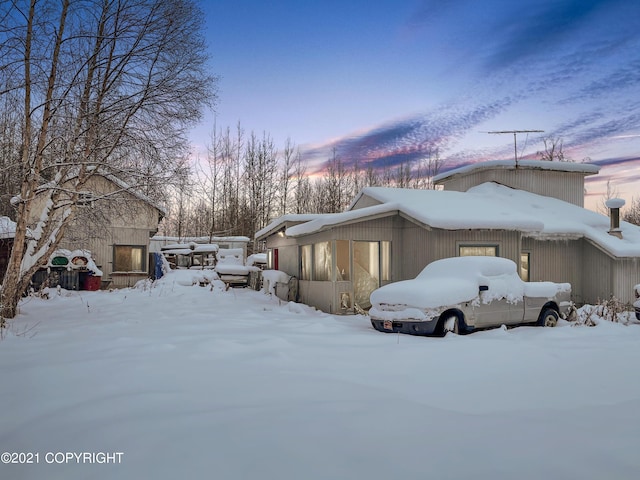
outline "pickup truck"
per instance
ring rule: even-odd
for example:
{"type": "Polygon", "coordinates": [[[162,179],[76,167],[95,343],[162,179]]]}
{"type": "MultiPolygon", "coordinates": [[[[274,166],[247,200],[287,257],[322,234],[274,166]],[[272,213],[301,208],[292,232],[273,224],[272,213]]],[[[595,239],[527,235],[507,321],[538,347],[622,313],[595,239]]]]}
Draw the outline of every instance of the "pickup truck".
{"type": "Polygon", "coordinates": [[[551,327],[556,325],[559,317],[566,317],[571,307],[571,285],[567,283],[541,282],[524,282],[518,277],[516,264],[508,259],[496,257],[471,256],[443,259],[431,263],[414,279],[388,284],[371,293],[372,307],[369,312],[372,325],[377,331],[403,333],[415,335],[444,335],[449,331],[462,334],[476,330],[502,326],[535,325],[551,327]]]}

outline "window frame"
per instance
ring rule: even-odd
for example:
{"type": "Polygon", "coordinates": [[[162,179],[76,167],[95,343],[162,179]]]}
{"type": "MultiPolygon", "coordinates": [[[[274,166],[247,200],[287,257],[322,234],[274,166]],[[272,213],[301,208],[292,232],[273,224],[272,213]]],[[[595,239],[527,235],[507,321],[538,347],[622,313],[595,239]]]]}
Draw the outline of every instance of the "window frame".
{"type": "Polygon", "coordinates": [[[467,256],[489,256],[500,257],[500,245],[497,243],[492,243],[486,242],[488,243],[458,243],[458,257],[467,256]],[[492,248],[496,251],[494,255],[487,255],[485,254],[481,255],[471,254],[463,255],[462,250],[465,248],[492,248]]]}
{"type": "MultiPolygon", "coordinates": [[[[127,244],[113,244],[113,260],[112,265],[113,269],[112,273],[118,274],[119,273],[147,273],[147,246],[143,245],[127,244]],[[141,250],[141,270],[134,269],[130,269],[124,270],[116,268],[117,266],[117,251],[121,248],[127,248],[131,249],[130,254],[133,249],[137,249],[141,250]]],[[[130,255],[131,262],[133,261],[133,257],[130,255]]]]}

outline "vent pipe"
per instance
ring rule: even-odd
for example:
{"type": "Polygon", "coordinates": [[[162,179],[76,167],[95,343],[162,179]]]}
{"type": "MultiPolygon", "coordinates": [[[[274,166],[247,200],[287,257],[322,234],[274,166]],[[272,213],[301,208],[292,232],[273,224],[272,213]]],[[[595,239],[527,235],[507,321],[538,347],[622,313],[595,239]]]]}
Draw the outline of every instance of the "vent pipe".
{"type": "Polygon", "coordinates": [[[608,233],[619,238],[622,238],[622,233],[620,227],[620,210],[625,204],[625,200],[618,198],[611,198],[604,203],[609,210],[610,214],[610,229],[608,233]]]}

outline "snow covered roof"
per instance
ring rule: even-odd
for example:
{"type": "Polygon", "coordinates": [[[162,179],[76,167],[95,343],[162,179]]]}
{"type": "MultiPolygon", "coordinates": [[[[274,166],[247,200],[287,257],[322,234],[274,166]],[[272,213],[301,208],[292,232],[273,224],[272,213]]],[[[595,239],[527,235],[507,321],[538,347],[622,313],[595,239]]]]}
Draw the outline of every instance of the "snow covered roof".
{"type": "Polygon", "coordinates": [[[397,212],[406,217],[430,227],[448,230],[469,229],[492,229],[521,231],[527,236],[544,239],[554,239],[587,238],[613,255],[620,257],[640,257],[640,227],[621,221],[622,239],[609,235],[610,219],[606,216],[560,200],[523,191],[488,182],[472,188],[465,192],[370,187],[364,188],[355,200],[365,195],[381,203],[377,205],[334,214],[321,215],[307,222],[287,228],[286,235],[295,237],[320,231],[332,226],[397,212]]]}
{"type": "Polygon", "coordinates": [[[466,174],[475,171],[489,169],[513,169],[517,168],[528,169],[534,169],[555,171],[574,172],[581,173],[585,175],[593,175],[599,172],[599,166],[591,164],[568,162],[559,162],[535,160],[519,160],[516,165],[515,160],[497,160],[477,163],[454,169],[435,176],[433,180],[436,184],[455,175],[466,174]]]}
{"type": "Polygon", "coordinates": [[[255,238],[258,239],[269,235],[279,230],[285,225],[301,223],[310,221],[325,215],[323,214],[286,214],[276,219],[255,234],[255,238]]]}
{"type": "Polygon", "coordinates": [[[635,257],[640,256],[640,227],[623,221],[620,225],[621,238],[608,234],[610,227],[610,220],[608,216],[553,198],[539,195],[520,190],[513,189],[493,183],[485,183],[472,188],[467,192],[474,195],[484,195],[491,196],[497,204],[507,204],[510,208],[524,216],[536,217],[544,224],[543,228],[538,232],[530,232],[528,236],[546,239],[555,239],[585,237],[615,256],[622,257],[635,257]]]}
{"type": "Polygon", "coordinates": [[[5,216],[0,216],[0,239],[5,239],[14,238],[16,229],[16,223],[11,220],[5,216]]]}
{"type": "Polygon", "coordinates": [[[501,204],[488,197],[481,195],[470,195],[466,192],[373,187],[367,187],[362,190],[358,197],[366,195],[382,203],[381,204],[340,213],[323,215],[311,221],[288,228],[285,234],[289,236],[299,236],[322,230],[330,226],[396,212],[431,227],[451,230],[475,228],[486,229],[515,230],[529,232],[535,232],[543,228],[543,223],[534,217],[524,217],[506,204],[501,204]]]}

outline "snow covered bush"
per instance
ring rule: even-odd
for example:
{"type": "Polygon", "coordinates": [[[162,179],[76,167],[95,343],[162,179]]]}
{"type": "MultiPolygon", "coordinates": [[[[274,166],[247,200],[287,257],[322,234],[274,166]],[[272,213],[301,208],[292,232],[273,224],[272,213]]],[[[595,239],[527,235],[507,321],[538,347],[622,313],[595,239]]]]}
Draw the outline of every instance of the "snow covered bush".
{"type": "Polygon", "coordinates": [[[579,325],[594,326],[603,321],[607,321],[615,323],[620,323],[626,325],[636,322],[634,313],[629,305],[622,302],[612,295],[608,300],[601,300],[595,305],[585,305],[577,310],[576,319],[574,325],[579,325]]]}

